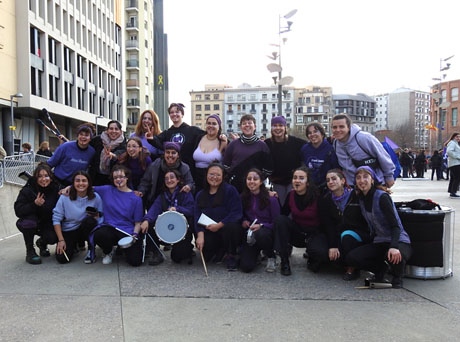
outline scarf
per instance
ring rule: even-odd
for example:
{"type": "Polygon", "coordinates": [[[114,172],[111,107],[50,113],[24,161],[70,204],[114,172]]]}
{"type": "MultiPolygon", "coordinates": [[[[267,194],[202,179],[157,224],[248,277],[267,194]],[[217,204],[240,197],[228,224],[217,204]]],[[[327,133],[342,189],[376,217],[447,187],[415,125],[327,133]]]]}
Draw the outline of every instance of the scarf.
{"type": "Polygon", "coordinates": [[[178,197],[180,192],[180,188],[178,185],[172,194],[171,194],[169,190],[168,190],[164,192],[164,197],[169,210],[170,207],[176,207],[177,210],[178,201],[178,197]]]}
{"type": "Polygon", "coordinates": [[[162,170],[165,174],[172,169],[176,169],[179,170],[180,165],[181,161],[178,158],[173,166],[168,166],[163,158],[161,161],[161,165],[160,165],[162,170]]]}
{"type": "Polygon", "coordinates": [[[249,138],[244,136],[244,134],[243,133],[240,137],[240,140],[243,144],[250,145],[258,141],[259,141],[259,139],[255,134],[249,138]]]}
{"type": "Polygon", "coordinates": [[[101,152],[100,157],[100,161],[99,165],[100,173],[103,174],[108,175],[110,172],[110,165],[111,159],[107,156],[105,152],[105,148],[110,148],[111,151],[115,150],[124,140],[124,138],[123,134],[115,140],[111,140],[108,135],[107,132],[103,132],[100,136],[102,142],[104,147],[101,152]]]}
{"type": "Polygon", "coordinates": [[[335,196],[332,192],[331,195],[332,199],[336,205],[339,210],[343,213],[347,201],[351,193],[351,189],[347,187],[344,188],[344,193],[340,196],[335,196]]]}

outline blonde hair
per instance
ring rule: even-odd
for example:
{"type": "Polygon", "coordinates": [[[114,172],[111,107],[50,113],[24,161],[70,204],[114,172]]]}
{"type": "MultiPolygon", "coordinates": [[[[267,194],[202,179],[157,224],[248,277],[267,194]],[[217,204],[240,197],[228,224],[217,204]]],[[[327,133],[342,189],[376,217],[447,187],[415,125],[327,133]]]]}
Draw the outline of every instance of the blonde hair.
{"type": "Polygon", "coordinates": [[[49,148],[49,143],[48,141],[44,141],[40,144],[39,149],[40,150],[45,150],[49,148]]]}

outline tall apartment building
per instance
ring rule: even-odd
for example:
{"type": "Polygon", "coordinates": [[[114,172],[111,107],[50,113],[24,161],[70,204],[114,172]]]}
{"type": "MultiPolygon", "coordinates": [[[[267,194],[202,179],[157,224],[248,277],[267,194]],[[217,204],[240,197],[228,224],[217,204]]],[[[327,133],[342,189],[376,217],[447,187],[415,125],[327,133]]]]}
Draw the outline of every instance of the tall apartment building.
{"type": "Polygon", "coordinates": [[[429,145],[429,134],[425,126],[430,123],[430,93],[404,88],[400,88],[388,94],[388,129],[393,131],[399,129],[405,131],[408,129],[410,130],[407,134],[413,134],[414,138],[412,147],[427,148],[429,145]]]}
{"type": "Polygon", "coordinates": [[[335,114],[345,113],[349,115],[355,124],[361,127],[362,130],[372,133],[375,131],[375,103],[374,99],[362,93],[358,93],[357,95],[339,94],[341,95],[333,95],[333,98],[335,110],[335,114]]]}
{"type": "Polygon", "coordinates": [[[437,84],[432,88],[431,101],[431,124],[432,124],[440,129],[437,131],[431,131],[432,145],[440,148],[445,141],[449,138],[452,133],[460,131],[460,125],[458,115],[458,111],[460,107],[459,94],[460,80],[451,80],[453,81],[444,82],[437,84]]]}
{"type": "MultiPolygon", "coordinates": [[[[237,88],[225,89],[225,98],[223,128],[225,132],[239,132],[239,125],[241,117],[245,114],[250,114],[254,116],[256,120],[256,134],[260,135],[269,136],[271,128],[271,118],[278,115],[278,90],[276,86],[268,87],[252,87],[248,84],[242,84],[237,88]]],[[[288,125],[291,129],[293,125],[294,107],[294,88],[290,87],[283,87],[282,114],[286,119],[288,125]]]]}
{"type": "Polygon", "coordinates": [[[224,110],[224,91],[231,87],[227,85],[212,84],[208,85],[205,85],[205,91],[190,91],[191,101],[191,107],[192,125],[199,127],[205,131],[206,121],[207,117],[212,114],[218,114],[222,120],[223,116],[224,110]]]}
{"type": "Polygon", "coordinates": [[[154,85],[153,72],[154,51],[153,36],[153,0],[125,0],[125,10],[126,24],[125,29],[126,41],[125,45],[126,57],[126,95],[127,99],[126,104],[128,129],[128,133],[133,132],[137,123],[140,113],[147,109],[153,109],[153,89],[154,85]]]}
{"type": "Polygon", "coordinates": [[[388,94],[380,94],[378,95],[372,96],[375,101],[375,131],[388,130],[388,104],[389,98],[388,94]]]}
{"type": "MultiPolygon", "coordinates": [[[[16,56],[16,35],[15,12],[15,1],[0,1],[0,64],[2,80],[0,83],[0,113],[1,117],[0,124],[2,128],[0,131],[0,140],[3,146],[7,151],[12,150],[12,146],[11,133],[9,129],[10,123],[10,96],[18,93],[16,71],[17,67],[16,56]]],[[[14,98],[13,106],[17,107],[17,99],[14,98]]]]}
{"type": "Polygon", "coordinates": [[[332,87],[307,86],[309,87],[297,88],[294,90],[295,94],[295,126],[294,131],[296,135],[305,138],[305,128],[309,123],[314,121],[322,123],[326,131],[330,134],[330,124],[331,118],[334,113],[332,97],[332,87]]]}
{"type": "Polygon", "coordinates": [[[18,107],[15,111],[15,148],[27,140],[34,146],[44,140],[50,140],[52,147],[58,144],[57,139],[36,124],[36,119],[40,117],[41,108],[47,108],[60,129],[68,138],[72,138],[73,129],[79,124],[86,121],[96,123],[96,117],[100,119],[98,125],[106,125],[109,120],[116,119],[125,125],[124,104],[124,78],[122,50],[124,35],[122,31],[124,16],[121,0],[71,0],[65,1],[47,0],[15,1],[15,40],[23,43],[16,46],[16,61],[17,89],[10,93],[21,92],[24,96],[18,100],[18,107]]]}

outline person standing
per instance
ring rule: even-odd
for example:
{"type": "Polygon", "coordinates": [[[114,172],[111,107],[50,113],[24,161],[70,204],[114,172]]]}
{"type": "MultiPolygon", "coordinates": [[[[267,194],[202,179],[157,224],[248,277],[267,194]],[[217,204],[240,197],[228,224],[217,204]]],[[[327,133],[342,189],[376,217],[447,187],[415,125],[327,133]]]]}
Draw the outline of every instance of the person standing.
{"type": "Polygon", "coordinates": [[[437,149],[433,153],[432,157],[430,159],[431,168],[432,168],[431,180],[433,180],[435,172],[436,172],[437,180],[441,180],[443,179],[442,174],[442,168],[441,170],[443,160],[442,156],[437,149]]]}
{"type": "Polygon", "coordinates": [[[417,156],[414,163],[416,171],[417,178],[424,178],[424,174],[426,166],[426,158],[425,153],[422,149],[417,156]]]}
{"type": "Polygon", "coordinates": [[[268,146],[255,135],[256,127],[256,120],[252,115],[248,114],[241,117],[240,124],[242,133],[239,138],[232,141],[228,146],[225,152],[223,164],[228,174],[229,183],[235,186],[239,193],[242,192],[245,182],[245,173],[251,168],[256,168],[262,171],[265,177],[270,176],[273,170],[273,163],[268,146]]]}
{"type": "Polygon", "coordinates": [[[302,147],[301,152],[302,161],[310,171],[311,177],[322,193],[323,193],[327,190],[326,181],[325,182],[327,170],[338,168],[339,166],[336,154],[332,145],[327,140],[325,130],[321,123],[317,122],[313,122],[306,126],[306,135],[309,142],[302,147]]]}
{"type": "Polygon", "coordinates": [[[409,148],[405,148],[401,154],[400,158],[399,158],[401,166],[402,166],[403,170],[403,178],[409,178],[409,172],[412,166],[412,161],[413,163],[412,157],[409,152],[409,148]]]}
{"type": "Polygon", "coordinates": [[[459,144],[460,140],[460,133],[456,132],[451,135],[451,136],[446,144],[447,148],[446,152],[448,156],[448,167],[450,174],[450,179],[449,183],[448,190],[450,197],[455,199],[460,198],[460,196],[456,194],[458,190],[460,183],[460,148],[459,144]]]}
{"type": "Polygon", "coordinates": [[[358,167],[363,166],[369,166],[375,171],[377,183],[383,183],[390,188],[394,183],[394,176],[395,166],[390,157],[380,142],[374,136],[367,132],[363,132],[357,125],[353,124],[349,116],[345,114],[337,114],[332,119],[332,130],[335,140],[333,145],[340,165],[343,168],[348,184],[353,185],[355,180],[354,175],[358,167]]]}
{"type": "Polygon", "coordinates": [[[301,166],[301,149],[307,141],[288,134],[286,120],[283,116],[274,116],[271,121],[271,137],[265,140],[273,160],[273,172],[270,177],[270,181],[273,185],[273,189],[278,195],[282,207],[288,194],[292,189],[291,181],[293,170],[301,166]]]}

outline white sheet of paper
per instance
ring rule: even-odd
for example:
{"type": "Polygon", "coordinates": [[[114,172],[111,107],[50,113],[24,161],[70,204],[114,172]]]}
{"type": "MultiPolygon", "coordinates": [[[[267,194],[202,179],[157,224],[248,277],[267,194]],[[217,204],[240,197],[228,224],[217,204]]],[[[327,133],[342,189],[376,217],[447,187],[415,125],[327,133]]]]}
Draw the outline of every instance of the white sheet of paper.
{"type": "Polygon", "coordinates": [[[203,213],[199,216],[198,224],[205,226],[212,224],[216,224],[218,222],[216,222],[203,213]]]}

